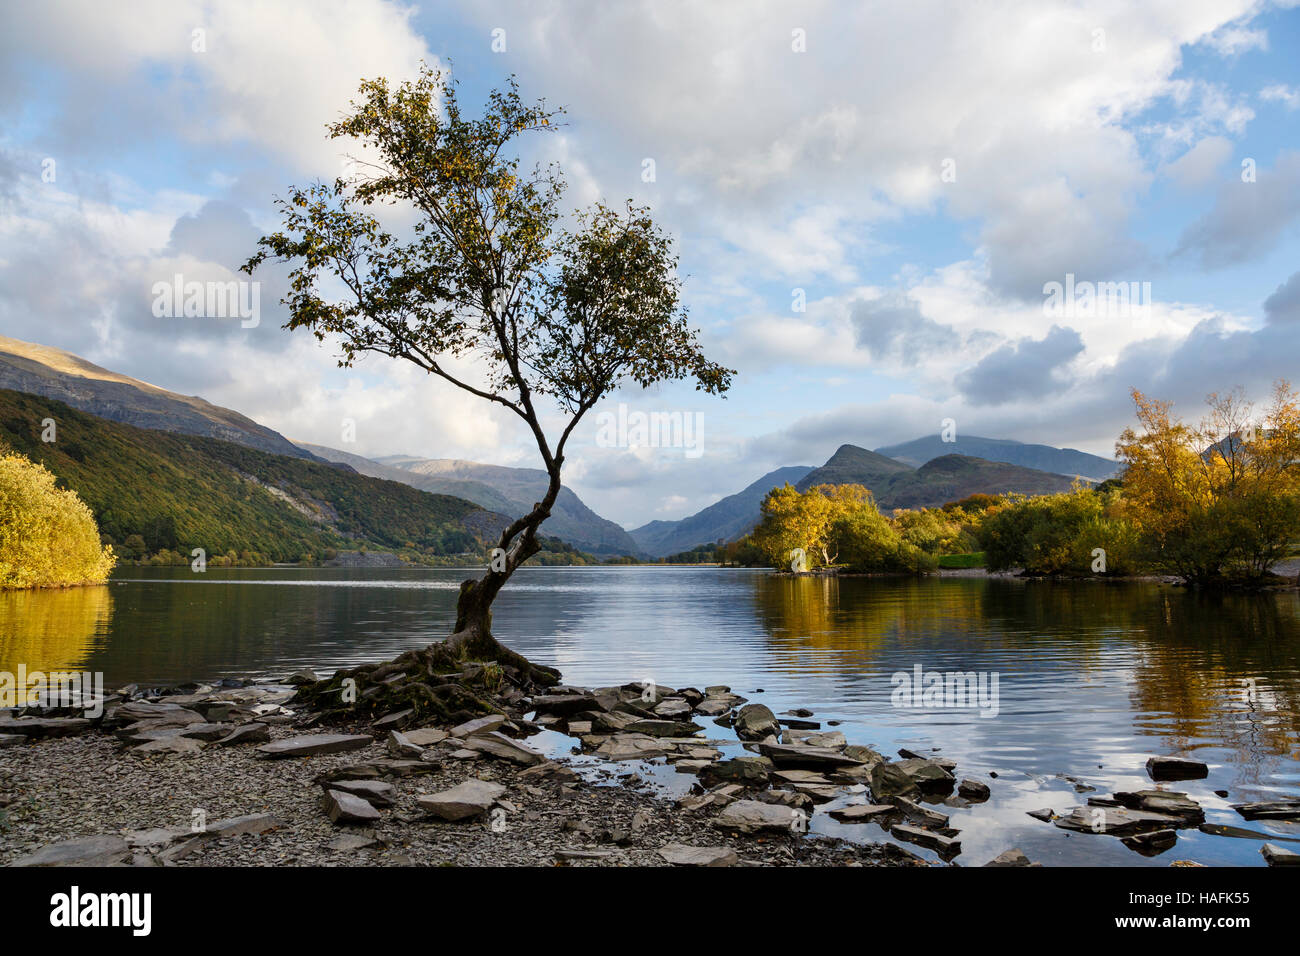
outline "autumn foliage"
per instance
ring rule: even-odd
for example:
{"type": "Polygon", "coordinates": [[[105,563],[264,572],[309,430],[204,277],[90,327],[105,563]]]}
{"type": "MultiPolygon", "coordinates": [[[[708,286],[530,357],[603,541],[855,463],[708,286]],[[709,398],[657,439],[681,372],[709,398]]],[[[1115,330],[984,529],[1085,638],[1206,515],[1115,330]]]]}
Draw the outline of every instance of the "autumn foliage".
{"type": "Polygon", "coordinates": [[[0,457],[0,588],[54,587],[103,582],[113,567],[114,559],[111,547],[101,546],[97,525],[90,510],[73,491],[56,487],[54,474],[18,453],[2,453],[0,457]]]}

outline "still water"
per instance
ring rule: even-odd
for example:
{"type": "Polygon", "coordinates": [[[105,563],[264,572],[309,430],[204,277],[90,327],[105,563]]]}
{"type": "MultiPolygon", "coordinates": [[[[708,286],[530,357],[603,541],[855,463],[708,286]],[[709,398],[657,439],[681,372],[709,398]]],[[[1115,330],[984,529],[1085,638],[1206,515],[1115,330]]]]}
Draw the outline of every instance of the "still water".
{"type": "MultiPolygon", "coordinates": [[[[1068,833],[1026,815],[1045,806],[1062,812],[1087,801],[1066,775],[1102,794],[1153,787],[1143,768],[1148,755],[1190,755],[1211,765],[1210,778],[1165,786],[1187,792],[1205,808],[1208,821],[1300,839],[1300,824],[1244,821],[1228,804],[1300,795],[1300,601],[1295,594],[1205,596],[1161,584],[1062,583],[956,578],[914,580],[778,578],[764,571],[704,568],[524,568],[495,604],[494,632],[527,657],[559,667],[567,684],[602,685],[647,679],[673,687],[724,684],[778,712],[805,706],[856,742],[893,754],[899,747],[951,757],[962,775],[991,784],[989,803],[945,811],[962,834],[962,865],[978,865],[1013,845],[1045,864],[1156,865],[1183,858],[1213,865],[1262,865],[1258,842],[1180,830],[1176,847],[1146,859],[1111,837],[1068,833]],[[894,706],[894,677],[929,671],[997,674],[997,710],[894,706]]],[[[132,680],[148,686],[224,676],[281,676],[303,665],[322,671],[384,658],[444,637],[450,630],[458,584],[468,572],[454,569],[212,569],[200,577],[185,569],[125,568],[105,587],[52,592],[0,594],[0,670],[72,668],[103,672],[109,689],[132,680]]],[[[813,830],[875,841],[886,837],[876,825],[843,826],[817,812],[813,830]]],[[[693,777],[661,771],[650,776],[671,792],[681,792],[693,777]]],[[[567,748],[573,741],[548,733],[548,745],[567,748]]]]}

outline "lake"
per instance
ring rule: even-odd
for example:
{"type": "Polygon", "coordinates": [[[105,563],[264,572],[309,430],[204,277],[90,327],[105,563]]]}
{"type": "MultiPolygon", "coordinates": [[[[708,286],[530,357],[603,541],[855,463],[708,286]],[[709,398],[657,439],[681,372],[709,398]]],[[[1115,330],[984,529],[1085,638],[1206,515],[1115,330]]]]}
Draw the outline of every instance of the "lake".
{"type": "MultiPolygon", "coordinates": [[[[1176,858],[1216,865],[1262,865],[1258,842],[1181,830],[1175,848],[1148,860],[1111,837],[1069,833],[1026,815],[1046,806],[1062,812],[1087,801],[1067,776],[1098,794],[1154,787],[1143,769],[1148,755],[1191,755],[1211,765],[1209,779],[1166,785],[1201,802],[1208,821],[1300,838],[1300,825],[1243,820],[1228,804],[1300,794],[1300,603],[1296,594],[1204,595],[1156,583],[1046,582],[961,577],[896,580],[777,577],[765,571],[715,568],[523,568],[495,605],[494,632],[526,657],[561,668],[566,684],[603,685],[644,679],[675,687],[723,684],[779,713],[804,706],[850,739],[892,755],[900,746],[957,760],[957,774],[990,783],[993,798],[968,809],[945,810],[962,833],[961,863],[974,866],[1015,845],[1043,864],[1166,865],[1176,858]],[[997,683],[996,714],[988,707],[897,706],[895,674],[915,675],[973,671],[997,683]]],[[[322,672],[387,657],[447,636],[459,582],[471,572],[455,569],[211,569],[201,576],[184,569],[123,568],[105,587],[0,594],[0,668],[101,670],[110,689],[132,680],[148,686],[227,676],[282,676],[304,665],[322,672]]],[[[877,825],[842,826],[817,812],[813,830],[872,840],[887,839],[877,825]]],[[[665,769],[642,771],[667,793],[681,793],[695,778],[665,769]]],[[[547,732],[538,745],[566,751],[575,741],[547,732]]]]}

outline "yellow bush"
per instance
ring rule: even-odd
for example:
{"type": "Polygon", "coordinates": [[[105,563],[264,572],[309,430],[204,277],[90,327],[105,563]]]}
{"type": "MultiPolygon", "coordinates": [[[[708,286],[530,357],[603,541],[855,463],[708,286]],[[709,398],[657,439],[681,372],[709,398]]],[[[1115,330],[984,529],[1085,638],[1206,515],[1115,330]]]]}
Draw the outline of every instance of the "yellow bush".
{"type": "Polygon", "coordinates": [[[91,511],[73,491],[56,488],[54,475],[42,466],[17,453],[2,453],[0,457],[0,588],[52,587],[104,582],[115,562],[111,547],[102,547],[96,522],[91,511]]]}

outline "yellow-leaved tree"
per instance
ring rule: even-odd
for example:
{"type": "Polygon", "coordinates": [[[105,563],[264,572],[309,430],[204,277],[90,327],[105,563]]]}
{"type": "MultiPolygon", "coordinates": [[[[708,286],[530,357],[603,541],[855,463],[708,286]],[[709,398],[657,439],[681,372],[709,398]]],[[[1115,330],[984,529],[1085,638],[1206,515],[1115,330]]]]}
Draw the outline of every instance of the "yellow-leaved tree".
{"type": "Polygon", "coordinates": [[[104,582],[115,563],[112,548],[101,545],[98,527],[91,511],[74,491],[57,488],[53,474],[41,465],[17,453],[0,452],[0,588],[56,587],[104,582]]]}
{"type": "Polygon", "coordinates": [[[1240,390],[1207,396],[1208,413],[1197,427],[1176,419],[1170,403],[1153,400],[1135,389],[1132,393],[1141,430],[1126,429],[1117,444],[1117,455],[1126,463],[1124,494],[1152,564],[1194,583],[1263,580],[1273,564],[1285,557],[1300,532],[1300,399],[1286,381],[1278,381],[1268,404],[1259,416],[1240,390]]]}

